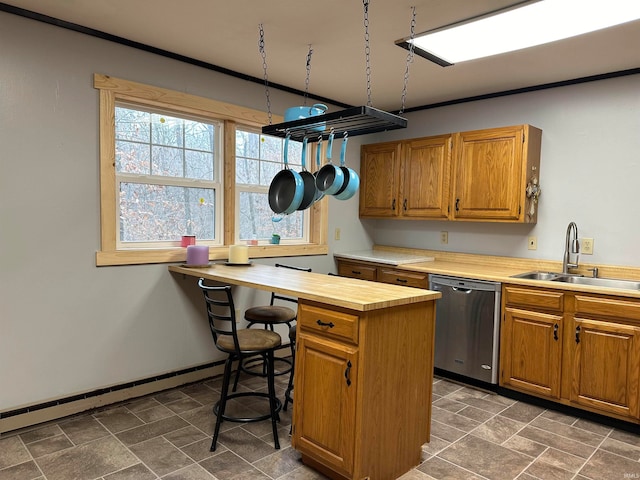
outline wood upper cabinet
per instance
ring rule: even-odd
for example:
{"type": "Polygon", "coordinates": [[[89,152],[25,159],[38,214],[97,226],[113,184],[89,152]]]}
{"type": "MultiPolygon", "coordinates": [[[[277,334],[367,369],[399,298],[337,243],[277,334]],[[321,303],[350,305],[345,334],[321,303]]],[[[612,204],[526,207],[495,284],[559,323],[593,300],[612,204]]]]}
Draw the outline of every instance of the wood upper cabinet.
{"type": "Polygon", "coordinates": [[[533,200],[527,197],[526,191],[527,183],[535,178],[537,183],[540,163],[541,130],[527,125],[507,127],[458,133],[454,134],[454,150],[452,192],[451,202],[452,206],[451,218],[457,220],[473,220],[533,223],[537,222],[537,209],[533,200]]]}
{"type": "Polygon", "coordinates": [[[451,134],[419,139],[361,146],[360,216],[429,219],[446,219],[448,214],[451,150],[451,134]]]}
{"type": "Polygon", "coordinates": [[[640,303],[632,301],[576,295],[576,311],[573,316],[571,326],[571,335],[567,342],[570,358],[570,399],[572,403],[624,416],[639,418],[640,354],[640,303]]]}
{"type": "Polygon", "coordinates": [[[562,348],[562,334],[563,318],[562,313],[563,293],[550,291],[529,289],[512,286],[504,286],[503,322],[501,330],[500,369],[500,385],[516,388],[525,392],[556,399],[560,398],[561,390],[562,348]]]}
{"type": "Polygon", "coordinates": [[[411,219],[442,219],[468,221],[535,223],[537,219],[537,197],[527,194],[527,185],[539,185],[541,130],[528,125],[520,125],[368,145],[363,145],[361,151],[360,216],[411,219]]]}
{"type": "Polygon", "coordinates": [[[388,142],[379,144],[363,145],[361,149],[359,208],[360,216],[383,217],[395,217],[399,215],[399,207],[398,198],[400,181],[401,147],[401,142],[388,142]]]}

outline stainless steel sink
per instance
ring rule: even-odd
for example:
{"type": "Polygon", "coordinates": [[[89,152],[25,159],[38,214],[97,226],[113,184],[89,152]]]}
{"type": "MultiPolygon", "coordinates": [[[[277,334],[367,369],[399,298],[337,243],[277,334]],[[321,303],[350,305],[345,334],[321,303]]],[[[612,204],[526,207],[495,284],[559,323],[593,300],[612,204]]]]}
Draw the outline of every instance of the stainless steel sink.
{"type": "Polygon", "coordinates": [[[640,281],[625,280],[605,278],[582,277],[574,276],[559,276],[550,280],[553,281],[567,283],[605,287],[612,288],[623,289],[640,290],[640,281]]]}
{"type": "Polygon", "coordinates": [[[554,272],[536,271],[530,271],[532,272],[527,272],[520,274],[510,276],[513,278],[517,278],[535,280],[544,280],[548,281],[553,280],[557,278],[563,274],[554,272]]]}

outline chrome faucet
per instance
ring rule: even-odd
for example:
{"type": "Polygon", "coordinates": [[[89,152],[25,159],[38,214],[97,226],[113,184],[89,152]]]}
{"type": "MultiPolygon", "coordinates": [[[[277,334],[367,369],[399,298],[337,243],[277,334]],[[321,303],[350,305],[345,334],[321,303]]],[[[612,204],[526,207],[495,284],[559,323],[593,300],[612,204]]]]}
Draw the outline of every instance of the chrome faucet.
{"type": "Polygon", "coordinates": [[[580,248],[578,238],[578,230],[577,226],[575,222],[569,222],[566,233],[565,248],[563,259],[563,273],[569,273],[569,269],[578,267],[578,263],[579,255],[580,248]],[[575,259],[575,263],[570,263],[570,253],[576,255],[575,259]],[[573,231],[573,240],[571,240],[571,235],[573,231]]]}

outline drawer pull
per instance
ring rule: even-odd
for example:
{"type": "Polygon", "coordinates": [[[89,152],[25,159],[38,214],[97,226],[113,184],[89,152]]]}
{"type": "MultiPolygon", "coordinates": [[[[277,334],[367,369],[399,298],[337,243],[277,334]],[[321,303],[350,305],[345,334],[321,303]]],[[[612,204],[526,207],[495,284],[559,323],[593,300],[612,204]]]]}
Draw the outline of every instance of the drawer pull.
{"type": "Polygon", "coordinates": [[[406,279],[396,278],[396,282],[403,283],[407,283],[408,280],[406,279]]]}
{"type": "Polygon", "coordinates": [[[575,332],[575,340],[576,344],[580,343],[580,336],[579,338],[581,327],[579,326],[577,326],[575,332]]]}
{"type": "Polygon", "coordinates": [[[348,361],[346,370],[345,371],[345,377],[347,386],[349,386],[351,385],[350,374],[350,370],[352,366],[351,362],[349,361],[348,361]]]}
{"type": "Polygon", "coordinates": [[[332,328],[335,326],[333,322],[328,322],[330,323],[322,322],[319,318],[316,323],[320,326],[329,326],[327,327],[332,328]]]}
{"type": "Polygon", "coordinates": [[[555,324],[554,325],[553,333],[554,337],[554,340],[558,341],[558,329],[559,327],[557,323],[555,324]]]}
{"type": "Polygon", "coordinates": [[[362,274],[361,271],[353,270],[350,272],[353,274],[360,275],[362,274]]]}

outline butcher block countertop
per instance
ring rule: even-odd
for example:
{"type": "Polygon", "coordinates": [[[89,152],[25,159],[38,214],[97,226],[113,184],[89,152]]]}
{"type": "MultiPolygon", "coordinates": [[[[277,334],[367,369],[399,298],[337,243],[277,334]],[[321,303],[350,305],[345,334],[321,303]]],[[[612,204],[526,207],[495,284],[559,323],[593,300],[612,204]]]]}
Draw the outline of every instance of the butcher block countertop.
{"type": "MultiPolygon", "coordinates": [[[[514,275],[536,270],[556,272],[562,272],[562,261],[555,261],[449,252],[374,245],[371,252],[359,257],[353,254],[334,254],[335,259],[343,261],[353,260],[388,266],[389,262],[374,261],[370,258],[385,258],[386,253],[392,258],[400,254],[407,256],[424,257],[433,257],[431,261],[398,264],[395,268],[402,270],[429,273],[531,286],[583,292],[640,298],[640,291],[571,284],[560,282],[511,278],[514,275]]],[[[640,268],[584,263],[584,256],[581,256],[578,271],[571,271],[588,277],[592,275],[588,268],[599,267],[599,277],[621,279],[640,280],[640,268]]]]}
{"type": "Polygon", "coordinates": [[[195,277],[201,277],[213,281],[271,291],[300,298],[358,311],[368,311],[388,308],[396,306],[435,300],[441,297],[440,293],[422,289],[372,282],[364,282],[360,280],[311,272],[304,272],[254,263],[247,266],[229,266],[222,264],[212,264],[208,267],[190,267],[175,265],[169,267],[169,271],[195,277]]]}

